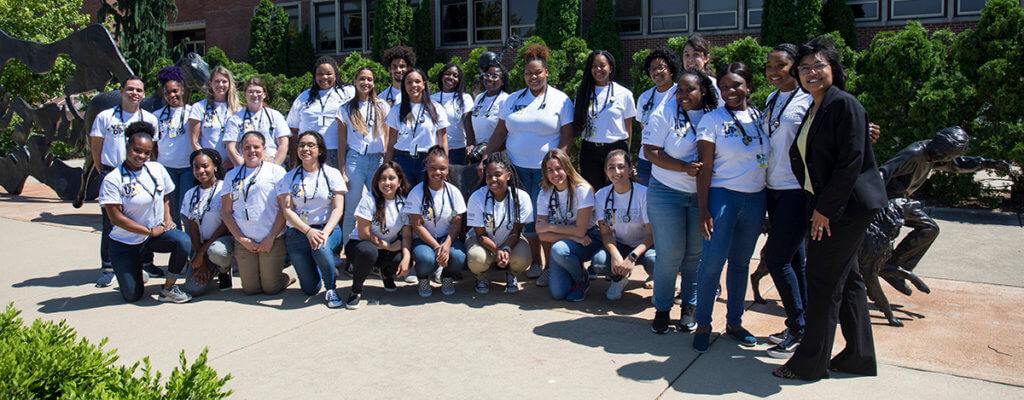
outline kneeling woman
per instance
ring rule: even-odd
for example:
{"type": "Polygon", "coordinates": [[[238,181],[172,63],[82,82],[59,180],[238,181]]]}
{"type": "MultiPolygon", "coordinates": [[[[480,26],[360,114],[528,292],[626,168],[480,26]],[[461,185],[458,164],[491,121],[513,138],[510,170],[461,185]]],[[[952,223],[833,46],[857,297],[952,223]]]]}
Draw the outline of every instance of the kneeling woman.
{"type": "Polygon", "coordinates": [[[443,295],[452,295],[455,290],[453,277],[465,267],[466,259],[463,244],[458,240],[462,227],[462,216],[466,211],[466,205],[460,190],[452,184],[447,182],[449,165],[449,161],[444,148],[436,144],[427,151],[423,180],[410,191],[403,212],[408,215],[409,224],[416,237],[413,243],[414,266],[418,281],[420,296],[427,297],[431,296],[430,275],[437,275],[439,269],[443,295]]]}
{"type": "Polygon", "coordinates": [[[656,256],[653,246],[653,238],[647,211],[647,188],[636,182],[628,151],[617,149],[610,152],[606,158],[604,170],[607,178],[612,184],[600,189],[595,196],[595,200],[604,199],[604,206],[595,209],[601,236],[602,248],[593,256],[591,266],[598,271],[605,271],[612,281],[605,295],[610,300],[619,299],[629,280],[629,276],[635,266],[642,265],[648,276],[652,275],[656,256]]]}
{"type": "Polygon", "coordinates": [[[122,297],[129,302],[135,302],[142,297],[144,290],[141,259],[144,253],[159,252],[170,252],[169,274],[158,298],[161,302],[185,303],[192,297],[181,291],[175,283],[186,267],[192,247],[186,234],[176,228],[170,217],[171,195],[175,188],[175,184],[161,164],[149,161],[153,150],[153,126],[147,122],[135,122],[128,126],[125,133],[127,137],[127,156],[118,169],[106,175],[101,185],[99,201],[108,214],[113,225],[109,251],[122,297]]]}
{"type": "Polygon", "coordinates": [[[594,192],[588,183],[576,172],[567,153],[559,149],[553,149],[545,155],[542,162],[543,174],[542,187],[537,199],[537,220],[536,229],[541,242],[550,243],[550,278],[549,289],[554,299],[565,299],[576,302],[584,300],[586,292],[589,287],[589,276],[583,265],[584,260],[589,260],[601,246],[600,232],[596,229],[592,219],[594,200],[594,192]]]}
{"type": "Polygon", "coordinates": [[[187,270],[184,290],[192,296],[199,296],[207,292],[212,272],[217,274],[219,290],[224,291],[232,289],[231,258],[234,241],[223,223],[220,215],[222,202],[219,194],[222,189],[223,173],[221,169],[222,162],[219,152],[210,148],[202,148],[191,153],[190,158],[194,177],[199,184],[186,192],[180,213],[188,227],[187,231],[191,241],[192,247],[195,251],[191,264],[192,268],[187,270]]]}
{"type": "Polygon", "coordinates": [[[298,135],[297,152],[301,165],[288,173],[277,185],[278,202],[288,226],[285,237],[287,252],[298,276],[301,289],[308,297],[319,293],[321,282],[326,290],[325,301],[329,308],[336,308],[343,305],[336,292],[335,265],[334,249],[340,245],[342,237],[341,229],[338,224],[343,215],[344,195],[347,189],[340,171],[326,164],[327,158],[327,148],[323,138],[317,131],[306,131],[298,135]]]}
{"type": "Polygon", "coordinates": [[[518,279],[530,266],[531,256],[529,244],[521,234],[526,223],[533,222],[533,209],[528,192],[521,189],[513,165],[505,152],[491,154],[484,162],[485,186],[478,189],[471,195],[468,208],[467,225],[473,228],[474,236],[469,237],[466,244],[467,248],[468,266],[477,278],[476,292],[482,294],[489,293],[489,282],[486,277],[486,272],[492,264],[506,271],[506,294],[519,292],[518,279]]]}
{"type": "Polygon", "coordinates": [[[406,200],[408,185],[401,167],[393,161],[385,161],[376,171],[372,178],[371,191],[364,194],[355,210],[356,228],[351,233],[345,247],[345,253],[353,268],[353,277],[351,291],[345,302],[346,309],[358,309],[364,282],[373,267],[380,267],[385,291],[392,292],[396,290],[395,278],[403,278],[408,274],[411,260],[412,232],[405,214],[401,212],[406,200]]]}
{"type": "Polygon", "coordinates": [[[222,205],[221,214],[224,223],[235,239],[233,253],[238,265],[243,292],[247,294],[276,294],[295,281],[282,272],[286,250],[283,234],[285,221],[275,197],[277,183],[286,173],[281,165],[264,161],[265,139],[260,132],[250,131],[241,136],[243,163],[227,173],[230,185],[224,185],[221,191],[222,205]]]}

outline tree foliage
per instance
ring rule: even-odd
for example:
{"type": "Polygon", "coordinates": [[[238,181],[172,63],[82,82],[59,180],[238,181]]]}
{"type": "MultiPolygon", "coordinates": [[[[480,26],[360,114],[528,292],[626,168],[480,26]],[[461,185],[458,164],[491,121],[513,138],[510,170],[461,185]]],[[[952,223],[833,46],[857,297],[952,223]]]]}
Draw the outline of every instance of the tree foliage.
{"type": "Polygon", "coordinates": [[[791,43],[797,44],[802,43],[823,33],[824,29],[821,17],[822,9],[822,0],[796,0],[796,9],[797,23],[794,27],[795,41],[791,43]]]}
{"type": "Polygon", "coordinates": [[[776,89],[768,83],[763,71],[770,48],[759,44],[756,40],[748,36],[744,38],[730,43],[726,45],[713,48],[711,60],[715,71],[731,62],[742,62],[751,69],[754,81],[750,98],[750,103],[760,109],[765,103],[767,96],[776,89]]]}
{"type": "Polygon", "coordinates": [[[248,61],[257,71],[274,74],[289,74],[293,72],[300,74],[308,70],[308,65],[313,60],[290,59],[292,40],[288,35],[289,14],[282,8],[275,8],[271,0],[261,0],[258,5],[254,14],[250,21],[250,41],[248,51],[248,61]]]}
{"type": "Polygon", "coordinates": [[[248,50],[248,62],[258,70],[267,71],[267,61],[271,53],[270,44],[270,32],[269,28],[272,21],[274,8],[273,3],[269,0],[260,0],[250,21],[250,38],[248,50]]]}
{"type": "Polygon", "coordinates": [[[291,42],[288,49],[288,56],[287,58],[288,66],[287,76],[297,76],[309,71],[315,57],[315,50],[312,44],[312,38],[309,24],[306,24],[302,30],[291,42]]]}
{"type": "Polygon", "coordinates": [[[762,21],[760,38],[762,43],[766,46],[773,47],[782,43],[801,43],[796,29],[794,29],[799,23],[796,12],[796,3],[792,0],[764,0],[763,7],[762,21]]]}
{"type": "Polygon", "coordinates": [[[821,19],[825,30],[830,31],[838,31],[840,35],[848,46],[855,48],[857,47],[857,39],[855,27],[855,17],[853,11],[848,5],[846,0],[830,0],[823,6],[821,19]]]}
{"type": "MultiPolygon", "coordinates": [[[[617,65],[621,66],[625,64],[622,55],[622,44],[619,37],[620,27],[619,23],[615,16],[615,8],[612,0],[596,0],[595,17],[586,32],[586,43],[591,49],[598,50],[605,50],[612,54],[615,59],[617,65]]],[[[621,75],[618,67],[613,74],[613,80],[621,75]]]]}
{"type": "Polygon", "coordinates": [[[177,7],[174,0],[117,0],[110,4],[102,0],[96,18],[101,21],[112,18],[115,24],[114,36],[117,40],[119,49],[131,68],[137,74],[142,74],[151,69],[154,61],[159,57],[167,57],[168,53],[165,35],[165,31],[167,20],[177,18],[177,7]]]}
{"type": "Polygon", "coordinates": [[[570,38],[577,37],[579,31],[580,9],[579,0],[539,0],[537,8],[536,27],[535,33],[542,38],[552,50],[561,49],[564,42],[570,38]]]}
{"type": "Polygon", "coordinates": [[[417,62],[424,66],[432,64],[441,60],[435,52],[431,7],[431,1],[421,1],[413,14],[413,25],[410,34],[409,41],[417,57],[417,62]]]}
{"type": "Polygon", "coordinates": [[[363,57],[357,52],[352,52],[339,67],[339,74],[345,82],[353,82],[356,72],[363,67],[368,67],[374,72],[375,80],[375,87],[378,94],[389,86],[392,80],[390,75],[387,71],[385,67],[378,62],[368,58],[363,57]]]}
{"type": "Polygon", "coordinates": [[[381,60],[384,51],[395,46],[405,45],[409,44],[409,37],[413,23],[412,11],[406,0],[378,0],[373,22],[374,24],[372,46],[372,60],[381,60]]]}
{"type": "MultiPolygon", "coordinates": [[[[288,36],[289,14],[282,8],[278,8],[273,16],[270,28],[269,43],[270,52],[267,59],[268,64],[267,69],[259,71],[277,74],[287,74],[289,71],[289,64],[288,57],[291,41],[288,36]]],[[[314,60],[294,60],[298,63],[310,63],[314,60]]]]}

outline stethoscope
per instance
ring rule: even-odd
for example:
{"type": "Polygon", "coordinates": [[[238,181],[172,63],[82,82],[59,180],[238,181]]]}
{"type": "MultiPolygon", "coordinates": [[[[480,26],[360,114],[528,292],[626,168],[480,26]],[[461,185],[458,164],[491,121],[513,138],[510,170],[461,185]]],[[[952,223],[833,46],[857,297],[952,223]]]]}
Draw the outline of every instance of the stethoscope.
{"type": "MultiPolygon", "coordinates": [[[[549,215],[554,216],[559,216],[561,215],[559,194],[557,189],[553,188],[552,194],[549,198],[549,202],[548,207],[549,211],[549,215]]],[[[567,204],[566,207],[567,209],[565,215],[564,221],[567,222],[573,218],[575,214],[571,204],[567,204]]]]}
{"type": "Polygon", "coordinates": [[[142,110],[137,110],[135,114],[127,121],[124,120],[122,107],[119,105],[115,107],[114,112],[118,113],[118,119],[122,124],[113,126],[112,129],[113,136],[121,136],[124,134],[124,130],[129,124],[137,114],[139,121],[144,121],[143,117],[142,110]]]}
{"type": "Polygon", "coordinates": [[[190,204],[191,204],[190,208],[196,217],[198,225],[202,226],[202,222],[207,212],[211,210],[211,205],[215,196],[220,191],[221,183],[218,179],[213,186],[211,186],[210,194],[206,200],[205,206],[200,207],[200,196],[201,188],[197,186],[193,194],[190,204]]]}
{"type": "MultiPolygon", "coordinates": [[[[518,212],[515,217],[509,218],[512,213],[511,208],[511,204],[505,206],[505,212],[501,221],[492,225],[492,234],[496,235],[498,228],[504,224],[506,228],[506,230],[511,231],[514,225],[514,219],[518,219],[518,212]]],[[[485,210],[488,200],[492,204],[491,209],[492,213],[489,215],[493,223],[494,220],[495,210],[498,203],[492,191],[488,189],[485,198],[484,204],[485,210]]],[[[510,199],[513,194],[509,188],[506,188],[506,199],[502,201],[502,203],[511,202],[510,199]]]]}
{"type": "Polygon", "coordinates": [[[674,128],[678,131],[682,131],[681,137],[686,137],[686,131],[688,130],[693,132],[695,137],[697,134],[696,130],[690,118],[688,112],[681,105],[677,103],[674,128]],[[681,122],[685,121],[685,129],[681,122]],[[684,116],[680,119],[680,115],[684,116]]]}
{"type": "MultiPolygon", "coordinates": [[[[264,116],[268,124],[269,130],[268,136],[271,138],[274,138],[274,133],[275,127],[271,117],[270,118],[269,112],[266,106],[262,106],[262,111],[264,112],[264,116]]],[[[243,117],[243,127],[245,122],[253,121],[255,115],[253,114],[246,108],[243,117]]],[[[264,118],[260,118],[259,120],[253,123],[252,129],[259,130],[259,128],[262,124],[264,118]]],[[[258,110],[255,114],[259,114],[258,110]]]]}
{"type": "MultiPolygon", "coordinates": [[[[404,133],[406,134],[411,134],[414,136],[423,122],[426,121],[424,117],[426,106],[425,104],[421,103],[420,108],[418,115],[415,119],[414,124],[411,130],[404,133]]],[[[406,121],[403,121],[403,126],[408,129],[409,118],[406,118],[406,121]]],[[[424,101],[430,101],[428,98],[424,101]]]]}
{"type": "MultiPolygon", "coordinates": [[[[493,96],[492,95],[493,99],[484,114],[484,118],[488,118],[492,115],[491,110],[501,93],[500,91],[493,96]]],[[[482,104],[481,104],[474,108],[473,114],[474,118],[479,116],[480,109],[482,109],[482,104]]],[[[485,101],[487,97],[486,92],[482,95],[481,103],[485,101]]]]}
{"type": "MultiPolygon", "coordinates": [[[[239,167],[239,170],[236,175],[232,180],[232,186],[237,188],[243,195],[243,204],[247,204],[248,195],[258,176],[264,163],[261,161],[260,165],[256,168],[251,176],[250,176],[248,185],[243,184],[245,173],[247,168],[244,164],[239,167]]],[[[248,207],[245,207],[245,216],[246,220],[249,220],[248,207]]]]}
{"type": "Polygon", "coordinates": [[[596,90],[591,90],[588,108],[588,121],[585,133],[586,138],[594,136],[594,121],[598,116],[601,113],[608,108],[609,104],[613,104],[615,100],[614,92],[615,84],[610,82],[609,87],[604,103],[600,109],[595,108],[597,100],[596,90]]]}
{"type": "Polygon", "coordinates": [[[447,197],[448,203],[442,202],[440,213],[435,214],[433,203],[433,197],[430,191],[428,184],[424,183],[423,188],[424,193],[421,202],[421,215],[425,221],[436,220],[436,218],[443,214],[446,204],[450,204],[450,208],[454,209],[453,203],[454,204],[452,195],[448,187],[448,185],[443,183],[442,189],[444,197],[447,197]]]}
{"type": "Polygon", "coordinates": [[[214,118],[219,119],[221,126],[221,133],[223,136],[226,126],[226,120],[228,112],[228,108],[226,106],[223,115],[217,115],[214,102],[207,100],[206,105],[204,116],[204,120],[208,120],[210,123],[210,128],[214,127],[212,126],[214,118]]]}
{"type": "Polygon", "coordinates": [[[392,86],[389,86],[387,90],[388,91],[387,96],[385,99],[389,104],[390,106],[394,106],[395,102],[395,98],[394,91],[399,91],[392,86]]]}
{"type": "MultiPolygon", "coordinates": [[[[614,191],[615,193],[614,186],[609,191],[605,203],[605,220],[610,226],[615,224],[614,214],[616,210],[615,206],[614,191]],[[612,207],[608,207],[610,203],[612,207]]],[[[630,188],[626,211],[622,218],[623,222],[628,224],[631,220],[630,213],[631,215],[631,205],[634,192],[634,188],[632,182],[630,182],[630,188]]]]}
{"type": "Polygon", "coordinates": [[[143,164],[142,168],[150,178],[154,185],[153,191],[151,190],[139,180],[138,172],[125,169],[123,162],[120,169],[122,180],[126,177],[128,177],[128,181],[123,183],[123,193],[124,197],[133,198],[136,194],[135,186],[141,186],[144,191],[156,200],[163,191],[163,187],[151,172],[147,165],[143,164]]]}
{"type": "MultiPolygon", "coordinates": [[[[159,120],[162,129],[165,123],[167,123],[167,128],[170,128],[169,123],[173,117],[170,105],[166,106],[161,113],[159,120]]],[[[179,125],[178,129],[178,135],[184,135],[185,113],[184,106],[179,108],[181,109],[181,113],[179,125]]],[[[159,130],[158,132],[158,137],[155,139],[160,140],[159,130]]]]}
{"type": "Polygon", "coordinates": [[[302,197],[304,205],[308,203],[308,200],[315,198],[316,194],[318,190],[321,176],[323,175],[328,189],[328,199],[330,200],[334,199],[335,194],[331,187],[329,180],[326,175],[322,174],[323,169],[322,165],[317,171],[314,188],[311,194],[307,198],[307,193],[305,189],[304,177],[305,171],[301,166],[297,168],[296,173],[292,175],[291,185],[292,187],[292,197],[302,197]],[[294,184],[297,178],[301,182],[298,184],[294,184]]]}
{"type": "MultiPolygon", "coordinates": [[[[731,110],[726,107],[726,111],[728,112],[736,126],[738,127],[742,134],[742,140],[744,145],[748,145],[753,141],[754,137],[748,135],[743,126],[738,120],[732,110],[731,110]]],[[[754,124],[757,128],[758,132],[757,139],[759,140],[759,144],[763,146],[763,138],[760,131],[760,124],[754,124]]],[[[757,110],[752,107],[753,106],[748,106],[748,113],[755,114],[753,119],[756,121],[759,117],[757,114],[757,110]]]]}
{"type": "MultiPolygon", "coordinates": [[[[324,112],[327,102],[330,98],[332,93],[337,93],[337,87],[335,86],[329,90],[324,98],[319,96],[319,90],[310,90],[307,101],[306,106],[307,109],[312,106],[314,98],[314,94],[316,94],[316,99],[317,103],[321,105],[321,115],[324,112]]],[[[340,93],[339,95],[340,99],[342,96],[340,93]]]]}
{"type": "MultiPolygon", "coordinates": [[[[387,217],[385,212],[385,221],[379,221],[375,214],[374,219],[371,223],[376,223],[380,229],[383,235],[389,235],[390,229],[386,225],[386,221],[387,217]]],[[[394,198],[395,204],[396,216],[400,215],[402,209],[405,203],[403,198],[396,195],[395,200],[394,198]]]]}
{"type": "MultiPolygon", "coordinates": [[[[514,113],[516,112],[520,112],[530,105],[528,104],[524,105],[520,105],[519,102],[525,95],[525,94],[531,90],[528,88],[524,88],[517,97],[510,111],[514,113]]],[[[539,110],[545,109],[546,105],[546,100],[548,92],[550,87],[546,85],[544,94],[542,98],[542,102],[538,109],[539,110]]]]}
{"type": "MultiPolygon", "coordinates": [[[[461,96],[453,90],[452,95],[451,101],[453,105],[457,102],[460,104],[457,108],[452,107],[456,110],[456,116],[460,116],[463,114],[464,106],[464,101],[456,101],[461,100],[461,96]]],[[[439,95],[440,101],[438,102],[443,105],[445,104],[444,99],[444,94],[447,92],[441,91],[439,95]]]]}
{"type": "Polygon", "coordinates": [[[781,118],[786,109],[795,96],[798,89],[795,89],[787,99],[779,111],[778,115],[774,119],[772,118],[778,98],[781,92],[776,92],[768,108],[768,134],[770,138],[776,129],[778,129],[781,124],[781,118]]]}

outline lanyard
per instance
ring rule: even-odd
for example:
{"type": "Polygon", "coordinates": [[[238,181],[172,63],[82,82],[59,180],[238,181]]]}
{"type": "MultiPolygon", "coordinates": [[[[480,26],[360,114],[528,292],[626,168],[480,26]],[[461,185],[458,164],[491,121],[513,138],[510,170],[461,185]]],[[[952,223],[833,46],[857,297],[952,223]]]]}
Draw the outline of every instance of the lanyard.
{"type": "MultiPolygon", "coordinates": [[[[446,207],[443,201],[440,210],[435,216],[435,212],[433,202],[433,197],[430,191],[429,185],[424,181],[423,191],[424,191],[421,201],[421,215],[424,220],[436,220],[442,214],[446,207]]],[[[446,197],[451,208],[454,210],[454,204],[453,199],[447,184],[443,184],[442,191],[443,197],[446,197]]]]}
{"type": "MultiPolygon", "coordinates": [[[[513,104],[512,112],[516,112],[524,109],[529,106],[529,103],[525,105],[520,106],[519,100],[524,97],[526,93],[531,90],[528,88],[524,88],[520,93],[513,104]]],[[[543,110],[546,106],[546,100],[548,92],[550,87],[546,86],[541,105],[538,108],[538,110],[543,110]]]]}
{"type": "MultiPolygon", "coordinates": [[[[549,202],[548,206],[549,212],[549,217],[554,216],[561,217],[561,207],[559,196],[559,192],[557,188],[553,188],[551,196],[549,198],[549,202]]],[[[565,217],[563,222],[567,222],[574,217],[574,211],[571,209],[572,205],[567,202],[566,207],[565,217]]],[[[557,219],[562,220],[561,218],[557,219]]]]}
{"type": "Polygon", "coordinates": [[[658,92],[656,87],[652,88],[652,92],[647,101],[642,107],[641,112],[641,125],[646,125],[652,113],[654,105],[655,98],[658,92]]]}
{"type": "MultiPolygon", "coordinates": [[[[687,130],[689,130],[693,132],[696,137],[697,134],[696,129],[692,123],[687,111],[682,108],[682,106],[677,103],[675,119],[675,129],[683,129],[683,125],[681,124],[680,115],[682,115],[685,121],[687,130]]],[[[683,132],[682,137],[685,137],[686,133],[687,132],[683,132]]]]}
{"type": "MultiPolygon", "coordinates": [[[[600,109],[596,109],[595,107],[597,100],[596,90],[592,90],[590,94],[590,103],[588,107],[588,113],[591,119],[594,119],[602,112],[611,104],[615,102],[614,90],[615,84],[610,82],[609,87],[604,103],[600,109]]],[[[653,100],[653,94],[652,97],[653,100]]]]}
{"type": "Polygon", "coordinates": [[[790,95],[779,110],[778,114],[774,119],[772,118],[778,98],[781,94],[781,91],[775,93],[768,108],[768,127],[769,137],[771,137],[774,132],[780,125],[782,115],[795,96],[797,89],[795,89],[790,95]]]}
{"type": "MultiPolygon", "coordinates": [[[[380,230],[383,235],[387,235],[390,233],[390,229],[386,226],[387,214],[386,216],[387,208],[385,206],[385,212],[384,221],[377,220],[376,213],[374,216],[374,220],[370,223],[377,223],[380,230]]],[[[404,206],[404,199],[396,195],[394,201],[395,202],[396,218],[400,218],[401,210],[404,206]]],[[[385,198],[385,202],[387,201],[385,198]]]]}
{"type": "MultiPolygon", "coordinates": [[[[491,115],[491,110],[495,103],[501,92],[500,92],[493,96],[492,95],[493,99],[484,114],[484,118],[489,118],[491,115]]],[[[473,115],[473,116],[478,118],[480,109],[482,109],[482,103],[486,101],[487,95],[484,93],[480,103],[475,109],[473,115]]]]}
{"type": "MultiPolygon", "coordinates": [[[[162,126],[164,122],[169,122],[173,117],[172,111],[170,106],[166,106],[162,111],[159,120],[162,126]]],[[[180,107],[182,111],[181,112],[180,120],[178,129],[179,135],[183,134],[184,125],[185,121],[185,112],[184,107],[180,107]]],[[[155,139],[160,140],[160,130],[158,130],[158,137],[155,139]]]]}
{"type": "MultiPolygon", "coordinates": [[[[323,114],[326,106],[326,102],[325,99],[320,97],[318,91],[316,91],[317,95],[318,95],[316,100],[321,106],[321,115],[323,114]]],[[[335,87],[328,91],[328,92],[326,96],[326,100],[329,100],[332,93],[335,93],[338,89],[335,87]]],[[[310,95],[311,96],[315,93],[311,90],[310,95]]],[[[339,93],[339,97],[341,96],[339,93]]]]}
{"type": "Polygon", "coordinates": [[[129,182],[125,186],[125,194],[131,194],[127,197],[134,197],[134,190],[128,191],[128,185],[134,183],[142,187],[145,192],[155,199],[162,193],[163,189],[162,185],[159,183],[151,172],[147,165],[143,164],[143,168],[154,184],[154,188],[151,190],[139,180],[139,177],[136,171],[132,171],[125,168],[123,162],[120,167],[122,178],[126,176],[129,178],[129,182]]]}
{"type": "Polygon", "coordinates": [[[206,200],[205,204],[200,207],[200,199],[201,186],[197,186],[193,194],[191,201],[191,209],[197,220],[197,225],[201,226],[206,213],[211,210],[211,205],[215,195],[220,191],[222,181],[216,181],[214,185],[210,189],[210,193],[206,200]]]}
{"type": "MultiPolygon", "coordinates": [[[[293,189],[292,194],[295,197],[302,197],[304,205],[308,203],[308,200],[315,198],[316,192],[318,191],[321,174],[322,176],[323,167],[319,168],[315,179],[315,185],[311,195],[307,197],[305,187],[304,177],[305,171],[303,167],[299,166],[296,172],[292,177],[292,185],[294,189],[297,185],[294,184],[295,179],[298,178],[300,182],[299,186],[302,191],[297,191],[293,189]]],[[[324,180],[327,184],[328,190],[328,199],[332,199],[336,196],[330,188],[329,180],[327,178],[324,174],[324,180]]]]}
{"type": "Polygon", "coordinates": [[[243,203],[247,203],[248,196],[249,192],[262,168],[263,162],[261,161],[260,165],[255,169],[249,180],[248,186],[244,184],[245,174],[247,168],[243,163],[240,167],[238,172],[232,180],[232,186],[237,185],[241,183],[240,190],[243,194],[243,203]]]}
{"type": "MultiPolygon", "coordinates": [[[[727,111],[742,134],[744,145],[748,145],[753,141],[753,137],[748,135],[743,126],[738,120],[732,110],[731,110],[726,107],[726,111],[727,111]]],[[[763,139],[760,133],[760,129],[758,126],[758,133],[757,138],[762,146],[763,144],[763,139]]],[[[748,113],[752,113],[749,107],[748,108],[748,113]]]]}
{"type": "Polygon", "coordinates": [[[394,91],[399,91],[396,89],[394,89],[393,85],[388,87],[387,92],[387,96],[385,99],[389,104],[390,106],[394,106],[395,102],[395,98],[394,91]]]}
{"type": "MultiPolygon", "coordinates": [[[[225,107],[223,114],[216,114],[215,103],[208,100],[206,100],[205,116],[215,116],[220,121],[221,125],[221,136],[224,133],[226,125],[226,121],[228,114],[228,107],[225,107]]],[[[212,120],[211,122],[211,129],[212,127],[212,120]]]]}
{"type": "MultiPolygon", "coordinates": [[[[128,122],[124,120],[123,111],[122,107],[119,105],[115,107],[114,112],[118,113],[118,119],[121,123],[122,126],[120,130],[120,134],[123,135],[126,128],[134,117],[137,115],[139,120],[139,121],[143,121],[141,109],[137,110],[129,119],[128,122]]],[[[115,126],[114,131],[114,135],[118,137],[118,130],[115,126]]]]}
{"type": "MultiPolygon", "coordinates": [[[[502,225],[506,225],[506,230],[511,231],[513,228],[513,220],[518,220],[518,211],[514,217],[509,218],[512,213],[511,211],[512,207],[511,196],[516,195],[508,188],[506,188],[506,198],[501,203],[503,204],[508,203],[505,207],[505,212],[503,213],[503,217],[501,221],[493,225],[492,230],[492,236],[496,236],[497,231],[502,225]]],[[[485,198],[485,210],[487,201],[490,200],[492,205],[491,208],[491,215],[492,222],[495,217],[495,210],[498,203],[492,192],[488,189],[485,198]]]]}
{"type": "MultiPolygon", "coordinates": [[[[605,221],[610,225],[614,225],[615,221],[614,214],[616,210],[614,197],[615,191],[613,185],[610,189],[605,202],[605,221]],[[610,202],[611,207],[608,206],[610,202]]],[[[629,223],[631,219],[630,215],[631,213],[631,205],[633,197],[634,189],[632,182],[630,182],[630,188],[626,211],[622,218],[623,223],[629,223]]]]}
{"type": "MultiPolygon", "coordinates": [[[[424,118],[425,108],[426,108],[425,103],[420,103],[420,109],[418,115],[415,119],[414,124],[412,128],[408,133],[415,137],[416,132],[417,132],[420,126],[424,122],[424,118]]],[[[404,126],[408,127],[408,118],[406,118],[406,121],[402,121],[404,126]]],[[[428,98],[426,101],[430,101],[428,98]]]]}
{"type": "MultiPolygon", "coordinates": [[[[262,109],[264,116],[268,123],[269,131],[268,135],[268,139],[272,141],[274,138],[274,131],[275,127],[271,117],[268,110],[265,106],[262,109]]],[[[244,122],[254,120],[254,115],[246,108],[243,117],[243,129],[244,127],[244,122]]],[[[254,123],[253,129],[258,131],[264,119],[262,116],[259,120],[254,123]]],[[[256,114],[259,114],[258,110],[256,114]]]]}
{"type": "MultiPolygon", "coordinates": [[[[464,102],[458,102],[462,104],[457,108],[454,107],[454,105],[459,98],[460,98],[459,93],[453,91],[451,101],[453,105],[453,108],[456,112],[456,117],[460,117],[463,113],[464,102]]],[[[445,92],[441,91],[439,95],[440,100],[439,102],[443,105],[445,104],[444,100],[444,96],[445,92]]]]}

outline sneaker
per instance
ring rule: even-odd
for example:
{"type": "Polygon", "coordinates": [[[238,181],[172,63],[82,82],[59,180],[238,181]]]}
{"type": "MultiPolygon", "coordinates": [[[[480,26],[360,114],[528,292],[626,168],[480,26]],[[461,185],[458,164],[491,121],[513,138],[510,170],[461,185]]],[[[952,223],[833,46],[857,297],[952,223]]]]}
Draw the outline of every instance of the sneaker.
{"type": "Polygon", "coordinates": [[[581,302],[585,300],[587,290],[589,289],[590,284],[589,279],[585,279],[575,283],[572,290],[566,295],[566,300],[573,302],[581,302]]]}
{"type": "Polygon", "coordinates": [[[549,270],[547,269],[543,269],[536,281],[536,285],[539,287],[547,287],[549,284],[550,277],[549,276],[549,270]]]}
{"type": "Polygon", "coordinates": [[[622,293],[629,279],[622,276],[618,281],[614,280],[611,281],[608,288],[606,292],[606,298],[610,300],[617,300],[622,297],[622,293]]]}
{"type": "Polygon", "coordinates": [[[710,331],[704,331],[698,332],[693,334],[692,348],[698,353],[704,353],[708,350],[710,342],[710,331]]]}
{"type": "Polygon", "coordinates": [[[690,332],[694,331],[697,326],[695,319],[695,306],[683,306],[681,309],[680,317],[679,321],[677,325],[677,330],[681,331],[690,332]]]}
{"type": "Polygon", "coordinates": [[[768,339],[771,343],[775,344],[779,344],[786,340],[789,336],[788,332],[788,328],[780,332],[769,335],[768,339]]]}
{"type": "Polygon", "coordinates": [[[146,263],[142,268],[145,272],[147,274],[152,278],[159,278],[164,276],[164,272],[158,267],[150,263],[146,263]]]}
{"type": "Polygon", "coordinates": [[[737,340],[741,346],[748,347],[752,347],[756,345],[757,341],[755,337],[751,333],[745,329],[741,327],[727,327],[726,332],[729,336],[737,340]]]}
{"type": "Polygon", "coordinates": [[[383,286],[385,291],[388,292],[395,292],[397,289],[394,278],[392,277],[386,277],[388,278],[383,278],[383,286]]]}
{"type": "Polygon", "coordinates": [[[715,295],[716,300],[720,299],[721,297],[722,291],[721,284],[719,284],[716,288],[716,297],[715,295]]]}
{"type": "Polygon", "coordinates": [[[219,273],[218,276],[219,291],[227,291],[233,288],[232,276],[228,273],[219,273]]]}
{"type": "Polygon", "coordinates": [[[193,298],[189,294],[185,293],[180,289],[178,285],[174,285],[170,288],[163,287],[158,297],[158,301],[165,302],[184,303],[189,301],[193,298]]]}
{"type": "Polygon", "coordinates": [[[526,278],[531,279],[536,279],[541,276],[543,268],[541,264],[533,264],[526,270],[525,274],[526,278]]]}
{"type": "Polygon", "coordinates": [[[475,291],[479,294],[485,294],[489,293],[489,282],[486,278],[482,278],[477,280],[475,287],[475,291]]]}
{"type": "Polygon", "coordinates": [[[520,290],[518,285],[518,281],[517,277],[513,274],[507,271],[506,276],[506,282],[505,293],[512,294],[516,293],[520,290]]]}
{"type": "Polygon", "coordinates": [[[651,327],[651,331],[656,334],[664,334],[668,333],[669,329],[669,311],[656,311],[656,313],[651,327]]]}
{"type": "Polygon", "coordinates": [[[351,310],[358,309],[361,297],[360,293],[354,293],[350,292],[350,293],[344,304],[345,308],[351,310]]]}
{"type": "Polygon", "coordinates": [[[149,282],[149,274],[145,272],[144,271],[141,275],[142,281],[144,284],[149,282]]]}
{"type": "Polygon", "coordinates": [[[587,270],[588,278],[590,280],[594,280],[598,278],[598,274],[593,266],[589,266],[587,270]]]}
{"type": "Polygon", "coordinates": [[[653,280],[653,278],[649,277],[645,280],[643,287],[644,286],[645,289],[653,289],[654,285],[653,280]]]}
{"type": "Polygon", "coordinates": [[[438,266],[440,267],[436,268],[431,277],[431,280],[435,283],[441,284],[442,282],[442,277],[443,267],[438,266]]]}
{"type": "Polygon", "coordinates": [[[681,305],[683,303],[682,292],[680,291],[673,299],[673,303],[677,305],[681,305]]]}
{"type": "MultiPolygon", "coordinates": [[[[432,288],[431,283],[429,279],[424,279],[422,280],[418,280],[418,292],[421,297],[430,297],[432,293],[432,288]]],[[[408,280],[405,281],[408,282],[408,280]]]]}
{"type": "Polygon", "coordinates": [[[786,339],[767,350],[767,354],[773,358],[784,359],[789,359],[793,354],[801,341],[801,338],[789,335],[786,339]]]}
{"type": "Polygon", "coordinates": [[[327,290],[325,296],[326,304],[328,308],[337,308],[342,306],[343,304],[337,294],[335,290],[327,290]]]}
{"type": "MultiPolygon", "coordinates": [[[[417,274],[411,273],[414,271],[410,271],[410,273],[404,278],[404,282],[410,285],[415,285],[420,283],[420,281],[416,275],[417,274]]],[[[429,284],[429,279],[428,282],[429,284]]]]}
{"type": "Polygon", "coordinates": [[[113,272],[102,272],[101,276],[98,279],[95,285],[98,288],[108,287],[111,286],[116,278],[113,272]]]}
{"type": "Polygon", "coordinates": [[[455,293],[455,289],[454,282],[453,278],[449,277],[441,277],[441,284],[442,288],[441,290],[443,295],[451,295],[455,293]]]}

